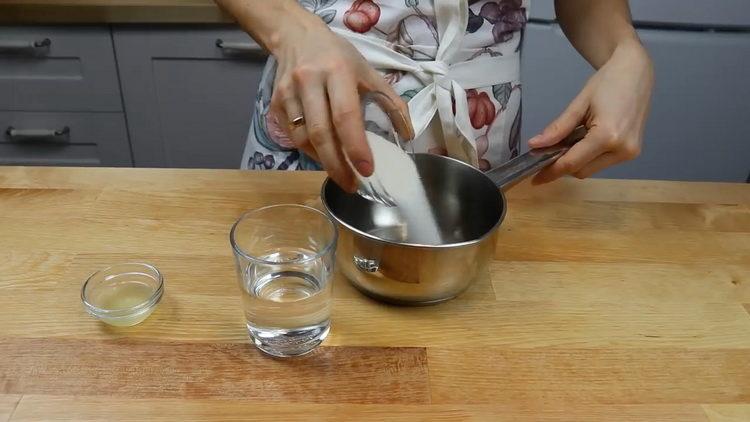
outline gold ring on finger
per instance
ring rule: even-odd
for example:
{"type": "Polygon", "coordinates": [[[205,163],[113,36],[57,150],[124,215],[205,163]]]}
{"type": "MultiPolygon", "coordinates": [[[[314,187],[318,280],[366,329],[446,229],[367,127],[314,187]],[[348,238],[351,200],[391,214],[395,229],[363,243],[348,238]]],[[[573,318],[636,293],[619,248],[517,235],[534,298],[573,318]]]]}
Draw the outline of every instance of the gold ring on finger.
{"type": "Polygon", "coordinates": [[[305,125],[305,120],[304,116],[299,116],[294,118],[290,121],[289,125],[291,129],[296,129],[305,125]]]}

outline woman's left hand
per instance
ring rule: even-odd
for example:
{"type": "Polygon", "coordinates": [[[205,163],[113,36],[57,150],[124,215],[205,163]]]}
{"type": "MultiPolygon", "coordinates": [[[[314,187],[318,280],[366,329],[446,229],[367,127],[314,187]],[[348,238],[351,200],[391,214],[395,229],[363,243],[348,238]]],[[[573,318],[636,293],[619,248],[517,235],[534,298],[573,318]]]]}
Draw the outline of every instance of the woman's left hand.
{"type": "Polygon", "coordinates": [[[534,148],[546,147],[558,143],[582,123],[588,128],[588,134],[553,164],[539,172],[531,181],[535,184],[547,183],[569,174],[582,179],[617,163],[633,159],[638,156],[641,150],[643,131],[649,108],[654,78],[652,63],[644,47],[636,39],[619,45],[608,60],[588,81],[582,90],[562,114],[538,135],[529,140],[529,147],[534,148]]]}

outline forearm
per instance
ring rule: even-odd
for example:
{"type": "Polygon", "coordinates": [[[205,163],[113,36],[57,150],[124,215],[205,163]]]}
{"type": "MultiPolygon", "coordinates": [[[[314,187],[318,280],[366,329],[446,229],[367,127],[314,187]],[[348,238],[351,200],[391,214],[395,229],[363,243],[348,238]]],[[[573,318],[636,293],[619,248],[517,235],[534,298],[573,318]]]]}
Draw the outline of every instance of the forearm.
{"type": "Polygon", "coordinates": [[[214,0],[218,5],[237,20],[240,26],[268,51],[274,53],[282,42],[282,37],[285,33],[295,30],[305,31],[312,26],[321,25],[320,19],[310,19],[315,17],[298,4],[296,0],[214,0]]]}
{"type": "Polygon", "coordinates": [[[611,56],[617,47],[629,43],[640,43],[632,24],[627,0],[555,0],[556,14],[561,27],[571,43],[590,64],[598,70],[611,56]]]}

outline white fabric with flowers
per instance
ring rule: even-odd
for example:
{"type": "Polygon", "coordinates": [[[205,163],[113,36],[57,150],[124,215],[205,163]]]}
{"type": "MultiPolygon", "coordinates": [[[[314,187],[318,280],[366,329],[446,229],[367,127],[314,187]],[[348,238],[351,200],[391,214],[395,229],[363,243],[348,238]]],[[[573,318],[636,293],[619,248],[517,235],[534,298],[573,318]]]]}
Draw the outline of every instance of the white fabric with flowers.
{"type": "MultiPolygon", "coordinates": [[[[521,38],[527,17],[527,0],[300,0],[301,4],[322,19],[337,33],[350,41],[409,104],[413,122],[418,135],[413,144],[414,151],[448,155],[487,170],[507,161],[519,153],[521,110],[521,87],[519,75],[521,38]]],[[[269,112],[276,61],[270,59],[262,79],[241,167],[251,169],[312,170],[320,169],[318,164],[297,150],[281,128],[275,116],[269,112]]],[[[384,123],[368,115],[368,130],[378,130],[384,123]]]]}

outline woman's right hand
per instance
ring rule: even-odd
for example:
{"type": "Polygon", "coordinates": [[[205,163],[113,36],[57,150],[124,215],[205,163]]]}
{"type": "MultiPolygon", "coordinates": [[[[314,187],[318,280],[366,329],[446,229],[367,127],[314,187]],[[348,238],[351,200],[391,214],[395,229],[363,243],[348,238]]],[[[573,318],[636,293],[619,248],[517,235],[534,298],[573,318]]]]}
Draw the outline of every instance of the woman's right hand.
{"type": "Polygon", "coordinates": [[[333,33],[317,16],[301,8],[285,21],[288,27],[280,29],[269,47],[278,64],[271,104],[271,112],[275,114],[282,127],[286,127],[296,147],[321,163],[333,180],[346,191],[353,192],[358,188],[356,178],[345,158],[345,154],[360,174],[366,177],[371,175],[374,169],[373,157],[366,140],[360,100],[360,94],[373,91],[383,92],[396,106],[405,119],[393,122],[400,135],[406,139],[413,139],[413,129],[411,125],[406,104],[376,70],[372,68],[356,49],[347,41],[333,33]],[[291,121],[304,116],[304,124],[293,128],[291,121]]]}

